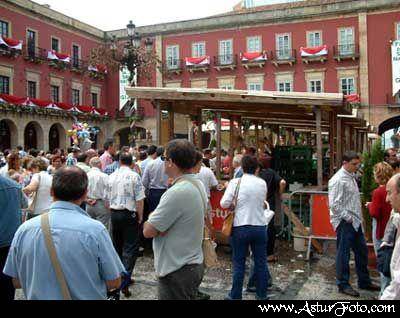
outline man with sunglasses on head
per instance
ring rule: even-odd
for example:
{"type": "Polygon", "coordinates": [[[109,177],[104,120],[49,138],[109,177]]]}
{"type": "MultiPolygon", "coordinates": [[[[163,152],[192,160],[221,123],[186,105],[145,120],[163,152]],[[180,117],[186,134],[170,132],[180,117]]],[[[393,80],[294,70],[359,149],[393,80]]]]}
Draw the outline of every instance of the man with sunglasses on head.
{"type": "Polygon", "coordinates": [[[356,267],[359,288],[363,290],[376,291],[380,291],[380,287],[372,284],[368,269],[368,250],[364,234],[360,194],[356,179],[354,174],[359,170],[361,162],[360,157],[355,151],[349,151],[344,154],[342,167],[329,182],[329,203],[330,207],[331,223],[337,234],[337,244],[336,267],[337,283],[340,293],[354,297],[360,297],[360,294],[352,288],[349,282],[350,276],[350,269],[349,265],[350,257],[350,250],[352,249],[355,255],[356,267]]]}

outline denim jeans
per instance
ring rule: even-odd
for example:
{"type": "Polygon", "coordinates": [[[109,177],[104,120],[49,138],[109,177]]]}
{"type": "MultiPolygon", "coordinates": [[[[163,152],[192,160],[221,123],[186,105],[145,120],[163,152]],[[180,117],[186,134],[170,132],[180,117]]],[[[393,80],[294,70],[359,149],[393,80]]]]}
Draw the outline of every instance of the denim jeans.
{"type": "MultiPolygon", "coordinates": [[[[378,251],[383,243],[382,240],[378,240],[376,236],[377,224],[377,220],[375,219],[374,218],[372,223],[373,227],[373,238],[374,248],[376,255],[378,255],[378,251]]],[[[387,277],[384,275],[380,273],[381,283],[381,293],[380,295],[382,296],[386,288],[390,285],[391,282],[391,278],[387,277]]]]}
{"type": "Polygon", "coordinates": [[[364,288],[371,285],[371,281],[368,269],[368,249],[361,226],[356,232],[352,224],[342,221],[337,230],[337,244],[336,267],[337,283],[338,287],[342,289],[350,287],[349,278],[350,280],[350,268],[349,264],[350,258],[350,250],[352,249],[355,255],[356,269],[358,277],[358,284],[359,288],[364,288]]]}
{"type": "Polygon", "coordinates": [[[0,248],[0,303],[7,301],[11,301],[14,300],[15,292],[11,277],[7,276],[3,273],[3,269],[5,265],[8,255],[10,247],[4,247],[0,248]]]}
{"type": "Polygon", "coordinates": [[[231,291],[229,297],[233,300],[241,300],[242,298],[243,287],[245,272],[246,259],[249,248],[250,247],[253,254],[255,265],[255,276],[257,284],[256,288],[257,290],[256,294],[258,300],[263,300],[267,299],[267,226],[243,226],[241,227],[234,227],[232,231],[231,241],[233,262],[233,282],[231,291]]]}

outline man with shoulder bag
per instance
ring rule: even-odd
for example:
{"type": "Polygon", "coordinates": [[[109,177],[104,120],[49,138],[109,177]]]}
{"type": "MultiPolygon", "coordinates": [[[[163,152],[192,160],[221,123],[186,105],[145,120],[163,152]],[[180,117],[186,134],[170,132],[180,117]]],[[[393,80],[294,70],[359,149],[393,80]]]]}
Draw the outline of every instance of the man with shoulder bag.
{"type": "Polygon", "coordinates": [[[24,223],[18,230],[12,243],[4,270],[4,274],[12,277],[15,288],[22,288],[27,300],[105,300],[108,292],[119,288],[121,284],[121,275],[125,270],[113,246],[107,230],[100,222],[91,219],[86,212],[79,207],[86,199],[88,182],[87,174],[77,167],[66,167],[57,171],[53,179],[51,190],[54,201],[50,208],[50,212],[24,223]]]}

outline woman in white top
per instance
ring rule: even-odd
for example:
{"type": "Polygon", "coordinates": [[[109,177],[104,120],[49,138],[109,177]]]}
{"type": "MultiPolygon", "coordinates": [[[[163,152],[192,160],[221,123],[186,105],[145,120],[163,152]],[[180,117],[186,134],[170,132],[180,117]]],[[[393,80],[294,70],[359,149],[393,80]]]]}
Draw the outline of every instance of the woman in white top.
{"type": "Polygon", "coordinates": [[[52,183],[52,176],[47,173],[47,165],[42,159],[36,158],[30,164],[29,168],[33,175],[32,179],[29,185],[25,188],[23,190],[25,194],[30,195],[36,193],[33,204],[33,214],[28,215],[28,219],[35,217],[44,213],[48,211],[53,201],[50,191],[52,183]]]}
{"type": "Polygon", "coordinates": [[[238,300],[242,300],[242,294],[245,270],[246,258],[249,247],[251,248],[255,263],[255,271],[257,283],[257,300],[267,300],[267,224],[264,212],[264,202],[267,197],[267,187],[265,181],[256,176],[259,169],[259,164],[257,158],[252,156],[247,155],[242,158],[242,167],[244,174],[242,178],[232,180],[229,184],[224,196],[221,201],[221,207],[228,210],[235,202],[235,192],[237,192],[237,202],[232,233],[230,240],[233,252],[233,284],[232,289],[227,299],[238,300]]]}

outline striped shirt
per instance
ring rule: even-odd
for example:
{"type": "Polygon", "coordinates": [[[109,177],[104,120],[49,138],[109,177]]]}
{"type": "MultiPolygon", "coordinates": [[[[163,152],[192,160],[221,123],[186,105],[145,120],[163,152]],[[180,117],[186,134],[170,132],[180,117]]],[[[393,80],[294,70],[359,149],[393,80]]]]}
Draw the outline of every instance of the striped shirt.
{"type": "Polygon", "coordinates": [[[334,176],[329,182],[329,199],[331,223],[336,231],[342,221],[351,222],[357,232],[362,224],[362,219],[361,198],[358,186],[355,177],[355,175],[348,172],[343,168],[334,175],[334,176]]]}

